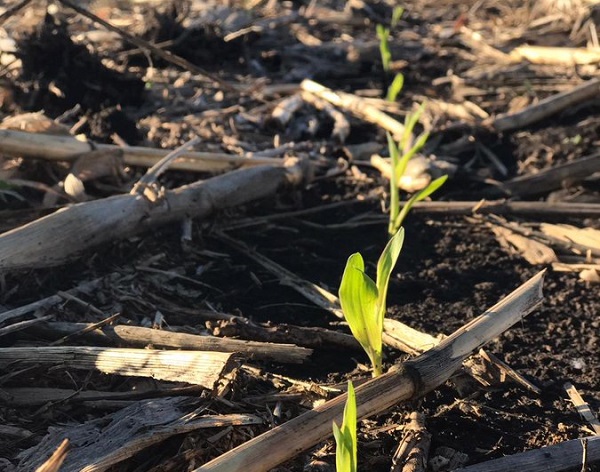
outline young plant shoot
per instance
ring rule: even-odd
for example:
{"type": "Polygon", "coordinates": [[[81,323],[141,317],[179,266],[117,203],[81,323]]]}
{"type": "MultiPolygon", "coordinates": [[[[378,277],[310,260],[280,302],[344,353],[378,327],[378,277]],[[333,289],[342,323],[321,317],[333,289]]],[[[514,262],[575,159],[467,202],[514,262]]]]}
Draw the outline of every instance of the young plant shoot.
{"type": "Polygon", "coordinates": [[[339,297],[343,313],[353,335],[359,342],[369,357],[373,367],[373,377],[382,375],[382,344],[383,324],[386,311],[386,303],[387,293],[390,276],[399,256],[404,240],[404,231],[401,227],[388,242],[381,255],[377,264],[377,275],[375,283],[365,272],[364,260],[360,253],[351,254],[346,264],[339,291],[339,297]]]}
{"type": "MultiPolygon", "coordinates": [[[[389,45],[389,38],[390,30],[382,25],[377,25],[377,35],[380,41],[379,46],[383,69],[386,80],[390,70],[392,59],[391,51],[389,45]]],[[[404,82],[404,77],[401,73],[397,73],[388,88],[386,96],[387,101],[394,102],[402,89],[404,82]]]]}
{"type": "Polygon", "coordinates": [[[343,420],[341,428],[333,421],[333,432],[336,443],[336,472],[357,472],[357,417],[356,398],[352,382],[348,381],[348,394],[343,416],[343,420]]]}
{"type": "Polygon", "coordinates": [[[397,144],[389,133],[387,135],[388,147],[391,161],[392,175],[390,179],[390,215],[388,228],[388,232],[390,236],[396,233],[402,225],[404,220],[416,202],[423,200],[429,196],[442,186],[447,179],[447,176],[443,176],[429,183],[429,185],[415,194],[400,208],[400,192],[398,187],[398,183],[405,172],[409,161],[423,148],[427,141],[429,134],[426,132],[419,135],[413,145],[411,142],[414,128],[424,109],[423,103],[416,112],[408,114],[405,121],[404,133],[399,144],[397,144]]]}
{"type": "Polygon", "coordinates": [[[391,58],[391,52],[389,44],[389,39],[390,29],[382,25],[378,24],[376,27],[376,33],[379,39],[379,43],[380,57],[381,55],[383,69],[385,73],[389,73],[392,56],[391,58]]]}

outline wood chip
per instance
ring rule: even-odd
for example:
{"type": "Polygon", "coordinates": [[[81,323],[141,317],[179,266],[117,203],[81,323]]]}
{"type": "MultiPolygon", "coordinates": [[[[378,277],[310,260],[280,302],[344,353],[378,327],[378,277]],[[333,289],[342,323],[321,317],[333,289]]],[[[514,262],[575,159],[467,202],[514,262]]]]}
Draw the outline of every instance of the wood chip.
{"type": "Polygon", "coordinates": [[[44,347],[0,348],[0,367],[4,368],[18,364],[60,365],[64,367],[88,370],[95,369],[107,374],[116,374],[126,376],[148,377],[163,380],[182,382],[203,386],[208,389],[212,389],[221,376],[234,367],[236,358],[233,354],[207,351],[165,351],[141,349],[116,349],[96,347],[44,347]]]}

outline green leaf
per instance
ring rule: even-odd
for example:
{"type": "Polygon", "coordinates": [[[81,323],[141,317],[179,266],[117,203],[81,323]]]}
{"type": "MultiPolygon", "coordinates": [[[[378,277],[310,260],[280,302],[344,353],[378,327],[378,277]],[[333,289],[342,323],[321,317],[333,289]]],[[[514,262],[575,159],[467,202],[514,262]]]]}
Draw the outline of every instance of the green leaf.
{"type": "Polygon", "coordinates": [[[355,253],[349,257],[343,274],[339,292],[340,303],[345,317],[353,335],[359,342],[370,357],[372,352],[372,325],[376,323],[378,296],[378,291],[375,282],[364,273],[364,262],[360,253],[355,253]]]}
{"type": "Polygon", "coordinates": [[[391,102],[394,102],[401,91],[404,85],[404,78],[403,74],[399,73],[395,75],[395,76],[392,82],[388,88],[386,99],[391,102]]]}
{"type": "Polygon", "coordinates": [[[399,164],[399,150],[391,134],[388,131],[387,136],[388,147],[390,155],[391,161],[392,176],[390,179],[390,221],[388,231],[391,236],[394,233],[393,228],[393,223],[397,217],[400,211],[400,201],[399,190],[397,184],[398,179],[394,177],[399,164]]]}
{"type": "Polygon", "coordinates": [[[355,391],[351,380],[348,383],[348,396],[345,407],[344,414],[344,426],[347,430],[351,445],[352,467],[351,471],[356,472],[357,468],[357,411],[355,391]]]}
{"type": "Polygon", "coordinates": [[[379,24],[376,27],[376,32],[380,42],[379,46],[382,63],[384,71],[389,71],[391,60],[391,53],[388,42],[389,36],[389,29],[379,24]]]}
{"type": "Polygon", "coordinates": [[[409,143],[412,138],[413,131],[421,116],[425,109],[425,103],[422,103],[419,107],[414,113],[410,113],[406,116],[404,125],[405,127],[403,135],[401,141],[400,146],[403,152],[406,152],[409,147],[409,143]]]}
{"type": "Polygon", "coordinates": [[[357,472],[357,418],[356,399],[354,390],[351,380],[348,383],[348,394],[344,410],[343,419],[341,428],[333,421],[333,432],[336,443],[336,472],[357,472]]]}
{"type": "Polygon", "coordinates": [[[404,242],[404,229],[400,228],[388,242],[381,255],[378,261],[377,268],[377,280],[376,284],[379,296],[378,303],[378,323],[381,333],[383,330],[383,322],[386,310],[386,302],[388,286],[391,273],[396,264],[404,242]]]}
{"type": "Polygon", "coordinates": [[[391,27],[393,28],[397,25],[401,18],[404,12],[404,8],[400,6],[397,6],[393,9],[391,23],[391,27]]]}
{"type": "Polygon", "coordinates": [[[446,181],[448,177],[447,175],[437,178],[429,184],[426,188],[420,191],[414,195],[405,203],[396,220],[393,226],[397,228],[401,226],[404,220],[416,202],[423,200],[432,194],[442,186],[446,181]]]}
{"type": "Polygon", "coordinates": [[[423,148],[427,141],[429,137],[429,133],[425,132],[418,137],[414,145],[402,156],[402,160],[405,164],[403,170],[402,168],[402,173],[396,176],[397,181],[399,181],[405,171],[409,161],[413,158],[415,154],[423,148]]]}
{"type": "Polygon", "coordinates": [[[419,192],[415,195],[416,199],[415,202],[423,200],[428,197],[440,188],[446,181],[449,176],[445,175],[438,178],[433,181],[424,189],[419,192]]]}

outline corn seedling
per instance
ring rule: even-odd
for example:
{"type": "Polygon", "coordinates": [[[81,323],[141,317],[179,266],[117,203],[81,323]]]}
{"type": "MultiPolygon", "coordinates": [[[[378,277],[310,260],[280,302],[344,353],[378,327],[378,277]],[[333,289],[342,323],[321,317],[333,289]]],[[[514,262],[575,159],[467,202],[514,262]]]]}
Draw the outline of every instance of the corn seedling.
{"type": "MultiPolygon", "coordinates": [[[[392,12],[391,29],[384,26],[379,24],[376,27],[376,32],[379,39],[379,46],[383,69],[386,80],[391,67],[392,57],[389,41],[390,31],[395,28],[404,12],[403,7],[395,7],[392,12]]],[[[404,78],[402,74],[397,74],[388,88],[386,99],[393,102],[401,91],[404,82],[404,78]]]]}
{"type": "Polygon", "coordinates": [[[382,63],[384,72],[389,72],[391,61],[391,52],[389,44],[389,39],[390,29],[380,24],[376,25],[376,32],[379,39],[379,46],[382,63]]]}
{"type": "Polygon", "coordinates": [[[352,382],[348,381],[348,394],[343,415],[343,420],[341,428],[333,421],[333,432],[336,443],[336,472],[357,472],[357,417],[356,398],[352,382]]]}
{"type": "Polygon", "coordinates": [[[376,283],[366,274],[363,256],[359,253],[355,253],[350,256],[346,264],[339,291],[339,297],[343,313],[353,335],[361,345],[367,354],[372,364],[374,377],[382,375],[382,346],[383,324],[386,311],[386,305],[387,293],[390,276],[399,256],[404,240],[404,231],[401,227],[387,243],[378,261],[376,283]]]}
{"type": "Polygon", "coordinates": [[[416,112],[408,114],[405,120],[404,132],[398,145],[389,133],[387,135],[388,147],[391,161],[392,175],[390,179],[390,214],[388,232],[390,236],[396,233],[402,225],[406,217],[416,202],[423,200],[428,197],[443,185],[448,176],[443,176],[430,182],[428,186],[415,194],[400,208],[400,192],[398,187],[398,183],[405,172],[409,161],[423,148],[427,141],[429,134],[425,132],[418,136],[413,145],[412,141],[413,131],[424,109],[423,103],[416,112]]]}
{"type": "Polygon", "coordinates": [[[404,8],[400,6],[395,6],[392,12],[391,27],[395,28],[399,22],[404,12],[404,8]]]}
{"type": "Polygon", "coordinates": [[[404,83],[404,77],[402,73],[398,73],[394,78],[387,91],[386,100],[391,102],[395,102],[397,97],[401,91],[403,87],[404,83]]]}

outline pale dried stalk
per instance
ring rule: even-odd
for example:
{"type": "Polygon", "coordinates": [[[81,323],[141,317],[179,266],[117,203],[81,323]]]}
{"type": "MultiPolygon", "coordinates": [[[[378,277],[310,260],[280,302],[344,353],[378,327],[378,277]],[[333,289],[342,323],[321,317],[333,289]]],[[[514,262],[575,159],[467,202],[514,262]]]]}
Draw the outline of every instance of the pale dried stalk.
{"type": "MultiPolygon", "coordinates": [[[[449,378],[468,356],[487,342],[496,337],[536,308],[541,303],[542,297],[541,291],[544,271],[535,276],[486,312],[458,330],[435,347],[418,357],[379,377],[372,379],[356,389],[358,416],[364,418],[381,412],[400,402],[416,398],[435,388],[449,378]]],[[[268,471],[331,435],[331,425],[333,420],[340,424],[346,398],[344,394],[239,446],[195,470],[195,472],[207,471],[218,472],[258,472],[268,471]]]]}
{"type": "Polygon", "coordinates": [[[147,229],[159,226],[188,217],[195,218],[205,217],[217,210],[228,208],[274,194],[284,183],[299,184],[304,178],[304,169],[294,160],[288,162],[288,167],[262,167],[242,169],[166,192],[164,196],[154,203],[140,195],[121,195],[99,200],[77,204],[0,235],[0,271],[57,265],[76,257],[86,250],[99,244],[133,235],[147,229]]]}
{"type": "MultiPolygon", "coordinates": [[[[96,149],[122,153],[124,164],[145,167],[151,167],[172,151],[169,150],[135,146],[123,147],[107,144],[92,144],[88,142],[80,141],[73,137],[45,134],[29,133],[16,130],[0,129],[0,153],[11,156],[52,160],[74,160],[82,155],[96,149]]],[[[272,166],[282,166],[285,162],[279,158],[255,157],[251,158],[222,153],[204,152],[186,152],[170,165],[170,169],[199,172],[221,172],[241,167],[272,165],[272,166]]]]}
{"type": "Polygon", "coordinates": [[[491,197],[503,195],[518,196],[526,196],[540,194],[562,188],[564,182],[569,181],[573,183],[583,180],[596,172],[600,172],[600,153],[597,152],[588,156],[582,157],[570,162],[545,169],[533,174],[528,174],[516,177],[510,180],[504,182],[498,187],[493,187],[485,190],[485,195],[491,197]]]}
{"type": "Polygon", "coordinates": [[[404,135],[404,125],[359,97],[345,92],[335,92],[312,80],[304,79],[300,85],[302,90],[311,93],[320,98],[327,101],[340,108],[346,109],[356,116],[364,120],[375,124],[388,131],[398,140],[404,135]]]}
{"type": "Polygon", "coordinates": [[[591,409],[589,405],[583,398],[573,384],[569,382],[564,384],[564,388],[580,416],[588,422],[596,434],[600,436],[600,422],[594,413],[591,409]]]}
{"type": "Polygon", "coordinates": [[[600,94],[600,79],[594,78],[579,85],[570,90],[556,94],[540,101],[518,112],[499,115],[493,119],[486,122],[498,131],[503,132],[522,128],[537,122],[543,119],[558,113],[568,108],[592,99],[600,94]]]}
{"type": "Polygon", "coordinates": [[[472,213],[506,215],[518,215],[553,216],[590,217],[600,217],[600,203],[576,203],[533,201],[482,200],[478,201],[454,201],[450,202],[436,201],[428,201],[416,202],[411,211],[421,213],[441,213],[451,215],[468,215],[472,213]]]}
{"type": "Polygon", "coordinates": [[[574,469],[582,466],[582,459],[586,458],[585,463],[586,467],[600,461],[600,436],[592,436],[584,438],[571,440],[537,449],[524,452],[454,470],[457,472],[502,472],[514,470],[521,472],[557,472],[574,469]]]}
{"type": "Polygon", "coordinates": [[[54,388],[26,387],[3,388],[3,391],[7,394],[6,403],[13,407],[18,406],[25,406],[29,407],[42,405],[55,402],[67,402],[74,404],[104,401],[115,402],[129,402],[142,399],[183,396],[196,396],[203,391],[203,387],[196,385],[189,385],[182,387],[166,387],[159,385],[157,389],[142,389],[118,392],[107,391],[81,390],[54,388]]]}
{"type": "MultiPolygon", "coordinates": [[[[252,359],[260,359],[285,363],[301,363],[311,355],[314,350],[290,344],[283,344],[267,342],[259,342],[211,336],[204,336],[166,331],[135,326],[115,325],[82,334],[82,337],[96,341],[107,341],[121,344],[139,346],[151,345],[157,347],[163,347],[192,350],[205,351],[236,352],[252,359]]],[[[82,323],[51,322],[39,327],[35,330],[58,336],[68,336],[80,332],[90,325],[82,323]]]]}
{"type": "Polygon", "coordinates": [[[562,65],[570,67],[576,65],[594,64],[600,62],[600,49],[596,48],[547,47],[546,46],[520,46],[514,49],[510,53],[510,57],[515,60],[520,60],[524,59],[535,64],[558,65],[562,65]]]}
{"type": "Polygon", "coordinates": [[[57,472],[60,470],[61,466],[66,458],[69,446],[69,439],[64,439],[48,460],[36,469],[36,472],[57,472]]]}

